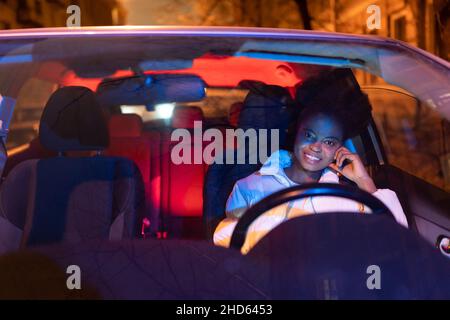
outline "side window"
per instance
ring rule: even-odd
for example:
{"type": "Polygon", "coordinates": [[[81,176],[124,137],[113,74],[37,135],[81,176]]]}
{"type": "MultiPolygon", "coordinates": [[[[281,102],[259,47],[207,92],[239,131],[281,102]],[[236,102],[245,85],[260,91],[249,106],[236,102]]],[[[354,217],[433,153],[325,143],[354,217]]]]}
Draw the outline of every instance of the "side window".
{"type": "Polygon", "coordinates": [[[57,89],[57,85],[53,83],[34,78],[30,78],[21,89],[18,97],[11,122],[9,128],[8,136],[6,142],[7,150],[11,152],[14,149],[28,143],[32,140],[37,137],[40,118],[45,105],[52,93],[57,89]]]}
{"type": "Polygon", "coordinates": [[[450,124],[437,112],[430,107],[405,92],[401,92],[400,89],[365,87],[365,91],[369,96],[373,109],[373,116],[379,132],[383,141],[384,148],[388,158],[389,163],[440,188],[450,191],[450,124]]]}

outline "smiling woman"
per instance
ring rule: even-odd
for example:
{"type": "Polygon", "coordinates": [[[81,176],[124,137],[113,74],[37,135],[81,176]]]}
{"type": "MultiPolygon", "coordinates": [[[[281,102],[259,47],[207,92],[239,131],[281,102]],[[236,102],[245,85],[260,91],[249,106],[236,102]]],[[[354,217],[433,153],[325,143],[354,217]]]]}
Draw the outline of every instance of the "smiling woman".
{"type": "MultiPolygon", "coordinates": [[[[360,133],[368,125],[371,108],[367,96],[362,93],[350,69],[337,69],[308,80],[298,88],[296,95],[298,102],[302,108],[295,131],[294,145],[291,154],[284,151],[274,153],[258,172],[236,182],[233,190],[228,199],[226,210],[227,218],[219,224],[214,235],[214,241],[217,245],[228,246],[232,232],[245,211],[262,199],[279,190],[295,185],[318,182],[330,182],[339,183],[339,176],[343,176],[353,184],[379,198],[391,211],[398,223],[407,227],[408,222],[395,192],[388,189],[377,189],[358,155],[351,152],[343,146],[344,141],[360,133]],[[278,160],[284,158],[289,160],[278,160]]],[[[279,206],[259,217],[251,227],[248,233],[247,240],[241,250],[244,253],[248,253],[254,245],[272,229],[287,219],[308,214],[326,212],[334,212],[342,210],[364,213],[369,211],[363,204],[343,199],[318,197],[309,201],[291,202],[284,206],[279,206]]]]}

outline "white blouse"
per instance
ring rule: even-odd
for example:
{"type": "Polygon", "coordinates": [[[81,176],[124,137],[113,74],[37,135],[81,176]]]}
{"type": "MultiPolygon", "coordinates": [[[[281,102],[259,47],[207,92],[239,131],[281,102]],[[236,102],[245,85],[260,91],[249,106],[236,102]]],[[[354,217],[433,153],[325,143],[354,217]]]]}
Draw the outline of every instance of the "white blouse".
{"type": "MultiPolygon", "coordinates": [[[[236,183],[227,201],[226,208],[226,214],[227,218],[220,222],[215,231],[213,239],[215,245],[229,247],[230,239],[238,220],[247,209],[266,197],[280,190],[297,184],[289,179],[285,173],[284,168],[291,166],[291,156],[287,151],[281,150],[272,154],[260,170],[241,180],[236,183]]],[[[242,248],[242,253],[245,254],[263,237],[271,230],[287,219],[308,214],[331,212],[350,212],[371,213],[370,209],[362,204],[352,200],[338,197],[320,196],[301,199],[275,207],[263,214],[254,221],[249,228],[246,240],[242,248]]],[[[372,194],[382,201],[392,212],[397,222],[407,228],[408,222],[395,192],[389,189],[379,189],[372,194]]],[[[325,169],[318,183],[339,183],[339,177],[331,170],[325,169]]]]}

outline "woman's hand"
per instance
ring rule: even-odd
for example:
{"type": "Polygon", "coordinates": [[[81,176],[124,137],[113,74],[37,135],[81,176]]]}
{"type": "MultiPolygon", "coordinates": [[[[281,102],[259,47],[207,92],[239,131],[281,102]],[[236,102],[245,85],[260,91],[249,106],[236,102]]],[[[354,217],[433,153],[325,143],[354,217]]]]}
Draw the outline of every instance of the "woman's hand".
{"type": "Polygon", "coordinates": [[[345,147],[341,147],[336,151],[334,159],[336,160],[336,163],[331,163],[329,167],[343,175],[357,184],[359,188],[371,193],[378,191],[373,181],[367,172],[358,154],[352,153],[345,147]],[[346,167],[341,168],[344,162],[344,160],[348,160],[350,163],[345,166],[346,167]]]}

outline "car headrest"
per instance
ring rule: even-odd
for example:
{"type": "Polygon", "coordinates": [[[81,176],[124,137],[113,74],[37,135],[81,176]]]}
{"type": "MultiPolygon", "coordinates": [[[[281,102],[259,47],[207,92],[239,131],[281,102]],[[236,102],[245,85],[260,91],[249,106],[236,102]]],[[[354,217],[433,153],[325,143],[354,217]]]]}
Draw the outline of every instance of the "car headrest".
{"type": "Polygon", "coordinates": [[[172,122],[171,124],[172,128],[177,128],[194,129],[194,121],[204,121],[203,112],[199,107],[182,107],[180,106],[175,108],[172,117],[172,122]]]}
{"type": "Polygon", "coordinates": [[[142,133],[143,127],[143,122],[140,116],[136,114],[118,114],[116,115],[112,115],[109,121],[109,131],[110,137],[123,138],[140,137],[142,133]]]}
{"type": "Polygon", "coordinates": [[[234,102],[230,107],[228,120],[230,125],[237,127],[238,123],[239,116],[243,106],[243,103],[241,102],[234,102]]]}
{"type": "Polygon", "coordinates": [[[281,128],[285,126],[286,120],[289,116],[288,112],[294,104],[294,102],[287,89],[273,85],[259,85],[253,87],[247,95],[244,102],[242,109],[239,115],[238,126],[243,129],[252,128],[281,128]]]}
{"type": "Polygon", "coordinates": [[[71,151],[92,151],[105,149],[109,144],[108,126],[100,105],[96,98],[95,93],[88,88],[72,86],[61,88],[52,94],[44,109],[40,123],[39,135],[41,143],[47,149],[58,152],[71,151]]]}

